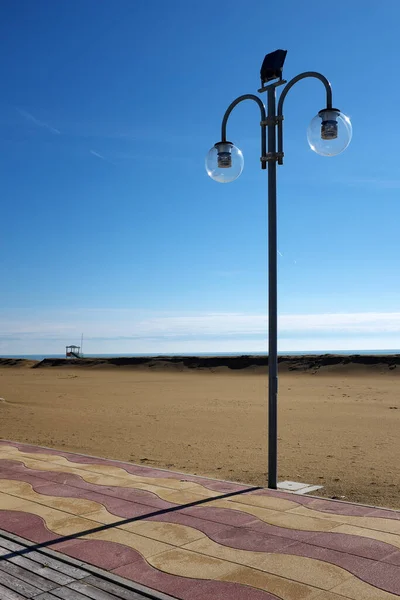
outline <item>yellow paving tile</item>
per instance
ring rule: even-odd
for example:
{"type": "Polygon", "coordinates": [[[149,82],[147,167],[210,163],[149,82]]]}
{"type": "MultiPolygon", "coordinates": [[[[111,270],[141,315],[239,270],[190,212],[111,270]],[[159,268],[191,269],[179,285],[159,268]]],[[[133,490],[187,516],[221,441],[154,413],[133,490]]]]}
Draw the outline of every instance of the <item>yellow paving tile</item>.
{"type": "MultiPolygon", "coordinates": [[[[161,499],[177,504],[185,504],[202,500],[206,498],[214,497],[208,494],[204,493],[199,494],[188,491],[178,492],[180,491],[167,491],[164,487],[164,491],[160,490],[157,494],[161,499]]],[[[141,489],[146,489],[144,488],[138,488],[141,489]]]]}
{"type": "Polygon", "coordinates": [[[108,541],[121,544],[131,548],[140,553],[145,559],[149,559],[149,557],[163,553],[174,548],[173,546],[162,542],[119,529],[120,528],[115,528],[103,531],[83,536],[83,539],[92,539],[108,541]]]}
{"type": "Polygon", "coordinates": [[[46,472],[70,473],[80,475],[82,474],[82,471],[77,468],[68,467],[68,469],[62,465],[56,465],[53,463],[49,463],[44,461],[36,460],[32,458],[20,457],[16,457],[15,460],[17,460],[23,464],[28,468],[46,472]]]}
{"type": "Polygon", "coordinates": [[[270,523],[279,527],[304,531],[308,531],[325,532],[333,530],[337,525],[337,523],[328,520],[296,515],[289,511],[277,515],[270,523]]]}
{"type": "MultiPolygon", "coordinates": [[[[111,513],[103,506],[93,512],[84,514],[85,519],[91,520],[103,524],[108,524],[117,523],[125,518],[111,513]]],[[[93,528],[96,524],[92,524],[93,528]]]]}
{"type": "Polygon", "coordinates": [[[293,509],[290,513],[324,519],[355,526],[400,535],[400,520],[389,519],[373,517],[349,516],[347,515],[337,515],[318,511],[307,508],[303,506],[293,509]]]}
{"type": "Polygon", "coordinates": [[[195,552],[257,569],[295,581],[322,589],[329,590],[343,582],[349,577],[349,573],[340,567],[321,561],[299,556],[267,553],[242,550],[226,547],[207,538],[189,544],[184,548],[195,552]]]}
{"type": "Polygon", "coordinates": [[[300,506],[299,504],[293,501],[288,500],[277,497],[257,495],[244,494],[242,495],[234,496],[227,501],[231,503],[236,503],[264,508],[276,511],[285,511],[294,509],[300,506]]]}
{"type": "Polygon", "coordinates": [[[20,510],[24,510],[24,507],[29,506],[29,501],[17,498],[14,496],[3,493],[0,493],[0,510],[14,510],[16,511],[20,510]]]}
{"type": "Polygon", "coordinates": [[[269,524],[291,529],[298,529],[304,531],[329,531],[335,528],[338,524],[328,520],[313,518],[308,518],[301,515],[294,514],[290,511],[282,512],[245,504],[240,504],[236,502],[231,502],[227,500],[217,500],[207,503],[207,507],[227,508],[232,510],[236,510],[250,514],[269,524]]]}
{"type": "Polygon", "coordinates": [[[149,558],[148,562],[154,567],[169,574],[198,579],[220,580],[221,577],[234,573],[236,569],[236,565],[222,560],[181,549],[176,548],[167,552],[149,558]]]}
{"type": "Polygon", "coordinates": [[[48,529],[62,536],[90,530],[101,525],[101,523],[96,522],[88,520],[83,518],[77,517],[72,517],[68,515],[61,520],[52,521],[46,518],[46,522],[48,529]]]}
{"type": "Polygon", "coordinates": [[[120,526],[121,529],[170,544],[174,546],[182,546],[196,540],[206,538],[205,534],[194,528],[178,524],[152,521],[140,521],[129,524],[120,526]]]}
{"type": "Polygon", "coordinates": [[[312,600],[345,600],[345,598],[341,595],[336,594],[336,593],[324,591],[325,592],[318,593],[314,596],[312,596],[312,600]]]}
{"type": "MultiPolygon", "coordinates": [[[[275,594],[279,598],[286,600],[314,600],[316,592],[316,588],[292,581],[288,579],[277,576],[247,567],[238,567],[235,571],[227,576],[223,576],[218,580],[223,581],[228,581],[248,585],[255,588],[275,594]]],[[[343,600],[343,596],[331,599],[334,600],[343,600]]],[[[327,596],[326,600],[331,600],[327,596]]],[[[329,592],[323,592],[326,594],[329,592]]]]}
{"type": "Polygon", "coordinates": [[[101,506],[99,503],[85,499],[62,497],[56,497],[38,493],[34,490],[30,484],[22,481],[0,480],[0,491],[14,496],[18,498],[31,501],[76,515],[80,515],[98,510],[101,506]]]}
{"type": "MultiPolygon", "coordinates": [[[[104,475],[97,473],[89,472],[82,470],[77,473],[83,480],[89,483],[100,486],[123,487],[125,488],[134,487],[132,483],[126,479],[109,475],[104,475]]],[[[62,472],[67,472],[66,470],[62,472]]]]}
{"type": "Polygon", "coordinates": [[[374,539],[380,541],[390,544],[396,548],[400,548],[400,536],[393,534],[377,531],[364,528],[356,527],[348,525],[342,525],[333,529],[333,533],[341,533],[374,539]]]}
{"type": "Polygon", "coordinates": [[[352,577],[351,579],[333,589],[332,592],[340,596],[354,600],[399,600],[399,596],[379,589],[368,584],[359,579],[352,577]]]}

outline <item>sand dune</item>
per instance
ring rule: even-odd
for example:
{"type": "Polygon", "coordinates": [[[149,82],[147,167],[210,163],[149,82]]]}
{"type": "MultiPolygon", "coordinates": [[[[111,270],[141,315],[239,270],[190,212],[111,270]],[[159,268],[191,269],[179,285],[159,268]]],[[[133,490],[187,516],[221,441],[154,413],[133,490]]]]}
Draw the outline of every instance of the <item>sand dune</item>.
{"type": "MultiPolygon", "coordinates": [[[[178,356],[92,358],[76,359],[50,358],[39,361],[28,361],[24,359],[0,359],[0,366],[30,366],[34,368],[61,367],[114,368],[112,367],[141,368],[164,370],[205,369],[249,370],[253,372],[259,368],[263,373],[268,364],[268,357],[264,355],[243,355],[241,356],[178,356]]],[[[342,373],[367,367],[370,372],[372,369],[387,370],[400,372],[400,355],[355,355],[349,356],[326,354],[325,355],[287,356],[280,356],[278,360],[281,371],[307,371],[314,372],[321,370],[333,369],[342,373]]]]}

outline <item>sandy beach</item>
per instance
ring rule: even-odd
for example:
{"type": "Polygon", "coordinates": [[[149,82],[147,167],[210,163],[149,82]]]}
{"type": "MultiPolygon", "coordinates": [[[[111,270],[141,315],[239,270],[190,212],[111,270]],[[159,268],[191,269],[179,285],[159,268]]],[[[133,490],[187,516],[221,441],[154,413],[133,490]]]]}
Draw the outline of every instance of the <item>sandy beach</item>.
{"type": "MultiPolygon", "coordinates": [[[[267,439],[266,367],[258,366],[235,369],[218,366],[211,368],[188,368],[179,363],[130,366],[99,364],[32,368],[33,363],[0,365],[0,438],[123,460],[257,485],[266,485],[267,439]]],[[[376,505],[400,508],[400,367],[377,364],[341,364],[293,369],[287,365],[281,366],[279,397],[279,478],[324,485],[319,495],[376,505]]]]}

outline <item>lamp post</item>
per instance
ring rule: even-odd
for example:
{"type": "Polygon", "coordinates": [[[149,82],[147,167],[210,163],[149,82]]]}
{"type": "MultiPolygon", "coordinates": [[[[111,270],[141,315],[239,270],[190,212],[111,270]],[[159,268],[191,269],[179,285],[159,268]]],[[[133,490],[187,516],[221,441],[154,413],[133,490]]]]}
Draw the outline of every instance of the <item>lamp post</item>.
{"type": "Polygon", "coordinates": [[[276,167],[283,164],[283,107],[287,92],[300,80],[311,77],[320,80],[325,87],[326,105],[312,120],[307,132],[308,143],[313,151],[324,156],[334,156],[345,150],[352,138],[352,127],[349,118],[332,106],[332,92],[330,83],[322,74],[315,72],[305,72],[296,76],[288,82],[281,77],[287,51],[277,50],[265,56],[261,69],[261,87],[258,92],[267,92],[267,110],[259,96],[251,94],[240,96],[230,104],[223,117],[221,131],[221,140],[212,147],[206,158],[206,169],[209,176],[217,182],[228,183],[235,180],[242,173],[244,162],[242,153],[232,142],[227,141],[226,132],[227,123],[232,110],[243,101],[252,100],[258,104],[261,116],[261,168],[268,171],[268,488],[277,489],[277,399],[278,395],[277,316],[277,218],[276,167]],[[284,84],[281,94],[276,108],[276,89],[284,84]]]}

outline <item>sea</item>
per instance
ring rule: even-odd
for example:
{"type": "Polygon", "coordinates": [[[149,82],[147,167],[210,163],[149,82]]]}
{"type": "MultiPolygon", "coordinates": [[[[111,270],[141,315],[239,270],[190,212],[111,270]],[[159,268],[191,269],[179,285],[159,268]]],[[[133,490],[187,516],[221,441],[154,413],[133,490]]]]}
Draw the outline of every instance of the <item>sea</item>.
{"type": "MultiPolygon", "coordinates": [[[[209,357],[228,356],[242,356],[240,355],[253,356],[268,355],[267,352],[239,352],[207,353],[159,353],[161,354],[153,353],[111,354],[84,354],[84,358],[102,358],[125,357],[137,357],[141,356],[146,357],[163,356],[167,357],[176,356],[205,356],[209,357]]],[[[400,349],[360,350],[355,349],[346,351],[334,350],[292,351],[278,352],[278,355],[283,356],[293,355],[294,356],[323,355],[330,354],[347,356],[356,355],[393,355],[400,354],[400,349]]],[[[21,355],[0,355],[0,358],[12,358],[32,360],[42,360],[46,358],[65,358],[65,354],[23,354],[21,355]]]]}

